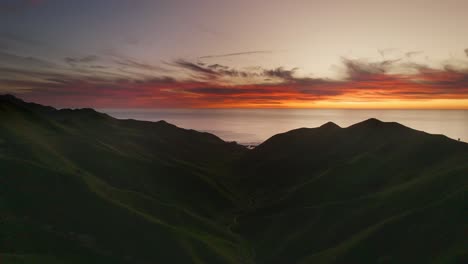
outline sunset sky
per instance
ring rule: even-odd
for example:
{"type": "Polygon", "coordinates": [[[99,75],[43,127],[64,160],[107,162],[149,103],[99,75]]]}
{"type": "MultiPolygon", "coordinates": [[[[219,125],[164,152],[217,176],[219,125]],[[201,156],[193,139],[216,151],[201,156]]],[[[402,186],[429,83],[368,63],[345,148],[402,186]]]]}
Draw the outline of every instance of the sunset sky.
{"type": "Polygon", "coordinates": [[[468,109],[468,0],[402,0],[386,1],[370,0],[246,1],[171,0],[165,1],[94,0],[80,1],[47,0],[0,0],[0,93],[10,93],[30,101],[61,107],[130,108],[401,108],[468,109]]]}

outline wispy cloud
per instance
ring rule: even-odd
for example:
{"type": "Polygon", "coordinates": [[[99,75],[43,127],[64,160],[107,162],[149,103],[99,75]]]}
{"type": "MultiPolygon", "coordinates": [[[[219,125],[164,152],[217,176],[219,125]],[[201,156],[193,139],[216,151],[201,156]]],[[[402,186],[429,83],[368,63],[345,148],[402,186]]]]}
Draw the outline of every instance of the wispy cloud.
{"type": "Polygon", "coordinates": [[[381,56],[381,57],[385,59],[386,56],[390,54],[392,54],[398,51],[398,49],[392,48],[387,48],[385,49],[379,49],[377,50],[378,52],[381,56]]]}
{"type": "Polygon", "coordinates": [[[189,71],[203,77],[212,77],[219,76],[220,74],[215,68],[209,67],[205,67],[204,64],[191,62],[183,59],[178,59],[172,63],[168,63],[168,65],[175,66],[189,71]]]}
{"type": "Polygon", "coordinates": [[[77,65],[78,64],[84,63],[86,64],[96,62],[99,60],[99,57],[95,55],[87,55],[89,56],[79,57],[65,57],[64,60],[67,63],[73,66],[77,65]]]}
{"type": "MultiPolygon", "coordinates": [[[[108,68],[84,70],[79,67],[72,67],[65,70],[59,68],[39,67],[43,62],[38,59],[0,53],[0,58],[5,59],[0,62],[0,91],[23,91],[23,96],[32,100],[58,106],[129,107],[265,107],[286,106],[291,103],[318,102],[325,100],[337,102],[344,101],[380,101],[392,99],[406,100],[457,99],[468,99],[468,61],[446,62],[438,66],[412,62],[405,54],[403,58],[374,60],[342,58],[341,65],[344,74],[340,79],[318,78],[300,75],[297,68],[280,67],[269,69],[258,67],[237,69],[217,63],[209,64],[181,59],[165,63],[164,67],[126,58],[116,58],[108,68]],[[36,68],[14,67],[15,63],[28,64],[37,64],[36,68]],[[182,70],[190,76],[183,78],[176,74],[182,70]],[[118,71],[124,67],[135,71],[118,71]],[[161,70],[166,66],[172,68],[165,72],[161,70]],[[140,69],[147,73],[136,73],[140,69]]],[[[91,64],[102,59],[92,56],[67,57],[66,62],[74,64],[91,64]]]]}
{"type": "MultiPolygon", "coordinates": [[[[23,36],[15,33],[7,32],[4,32],[0,33],[0,40],[2,40],[6,42],[9,42],[15,45],[19,45],[18,44],[22,45],[35,46],[43,46],[46,44],[41,41],[28,37],[23,36]]],[[[1,6],[0,9],[1,11],[1,6]]]]}
{"type": "Polygon", "coordinates": [[[26,68],[37,67],[54,67],[55,63],[52,62],[45,59],[35,57],[31,56],[18,55],[10,52],[4,52],[0,51],[0,66],[3,65],[8,65],[12,67],[22,67],[26,68]]]}
{"type": "Polygon", "coordinates": [[[275,51],[267,50],[260,50],[256,51],[252,51],[240,52],[221,54],[211,55],[207,55],[199,57],[199,59],[204,59],[219,58],[225,57],[240,56],[245,55],[264,54],[269,54],[274,52],[275,51]]]}
{"type": "Polygon", "coordinates": [[[411,59],[412,57],[425,53],[422,51],[409,51],[411,52],[406,52],[405,55],[406,58],[411,59]]]}
{"type": "Polygon", "coordinates": [[[165,72],[172,72],[169,69],[159,66],[143,62],[141,62],[131,58],[126,58],[122,57],[114,60],[117,65],[125,67],[134,68],[142,70],[152,71],[165,72]]]}

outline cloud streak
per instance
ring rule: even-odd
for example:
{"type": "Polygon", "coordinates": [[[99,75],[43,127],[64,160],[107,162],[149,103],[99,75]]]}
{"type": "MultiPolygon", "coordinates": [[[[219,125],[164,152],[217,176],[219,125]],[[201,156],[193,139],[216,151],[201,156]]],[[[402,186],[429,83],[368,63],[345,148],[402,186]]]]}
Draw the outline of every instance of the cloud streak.
{"type": "Polygon", "coordinates": [[[99,57],[95,55],[87,55],[89,56],[79,57],[66,57],[65,56],[64,61],[72,66],[76,66],[78,64],[87,64],[91,63],[96,62],[99,60],[99,57]]]}
{"type": "MultiPolygon", "coordinates": [[[[269,69],[260,68],[238,69],[219,64],[208,64],[181,59],[166,63],[172,70],[152,74],[134,73],[140,71],[156,71],[167,68],[140,62],[136,60],[118,58],[112,66],[84,71],[73,67],[67,71],[59,69],[26,69],[0,63],[0,71],[6,73],[0,77],[0,91],[8,91],[22,93],[22,97],[35,101],[60,107],[183,107],[282,107],[311,106],[324,102],[340,103],[384,102],[388,100],[409,100],[429,101],[434,99],[445,100],[468,100],[468,61],[442,65],[438,67],[412,62],[406,59],[385,59],[374,61],[359,59],[342,58],[341,65],[344,75],[341,79],[315,78],[300,75],[297,68],[280,67],[269,69]],[[135,72],[119,71],[120,67],[132,68],[135,72]],[[188,74],[185,78],[170,74],[182,72],[188,74]]],[[[102,59],[95,56],[67,57],[64,62],[74,64],[89,64],[102,59]]],[[[26,58],[13,56],[9,59],[31,61],[26,58]]]]}
{"type": "Polygon", "coordinates": [[[170,70],[163,67],[146,63],[133,59],[129,58],[125,58],[121,57],[116,59],[115,62],[117,65],[122,66],[126,68],[130,68],[148,71],[166,72],[171,72],[170,70]]]}
{"type": "Polygon", "coordinates": [[[265,54],[269,54],[274,52],[270,50],[259,50],[257,51],[252,51],[240,52],[221,54],[211,55],[207,55],[199,57],[199,59],[205,59],[220,58],[226,57],[241,56],[246,55],[265,54]]]}

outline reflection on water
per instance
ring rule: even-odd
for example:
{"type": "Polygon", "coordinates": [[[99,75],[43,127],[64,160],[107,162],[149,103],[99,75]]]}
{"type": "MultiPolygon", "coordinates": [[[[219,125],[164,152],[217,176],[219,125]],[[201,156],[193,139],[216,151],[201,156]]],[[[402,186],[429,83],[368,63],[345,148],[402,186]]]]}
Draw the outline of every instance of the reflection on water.
{"type": "Polygon", "coordinates": [[[236,141],[242,144],[258,144],[275,134],[302,127],[317,127],[329,121],[335,122],[343,128],[372,117],[385,121],[397,122],[412,128],[434,134],[443,134],[454,139],[459,139],[468,143],[468,110],[355,110],[335,109],[331,110],[325,109],[100,109],[117,118],[125,119],[129,118],[141,120],[155,121],[164,120],[180,127],[213,133],[227,141],[236,141]]]}

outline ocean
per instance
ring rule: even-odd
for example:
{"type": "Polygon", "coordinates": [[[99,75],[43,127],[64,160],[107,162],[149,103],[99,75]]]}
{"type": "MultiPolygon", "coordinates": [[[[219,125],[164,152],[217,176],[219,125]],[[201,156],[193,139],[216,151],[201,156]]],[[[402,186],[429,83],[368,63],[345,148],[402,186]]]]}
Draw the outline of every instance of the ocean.
{"type": "Polygon", "coordinates": [[[303,127],[317,127],[329,121],[333,122],[344,128],[372,117],[384,121],[397,122],[417,130],[421,130],[433,134],[442,134],[454,139],[468,142],[468,110],[379,110],[319,109],[101,109],[99,110],[119,119],[133,119],[151,121],[164,120],[179,127],[212,133],[226,141],[235,141],[244,145],[257,145],[276,134],[303,127]]]}

